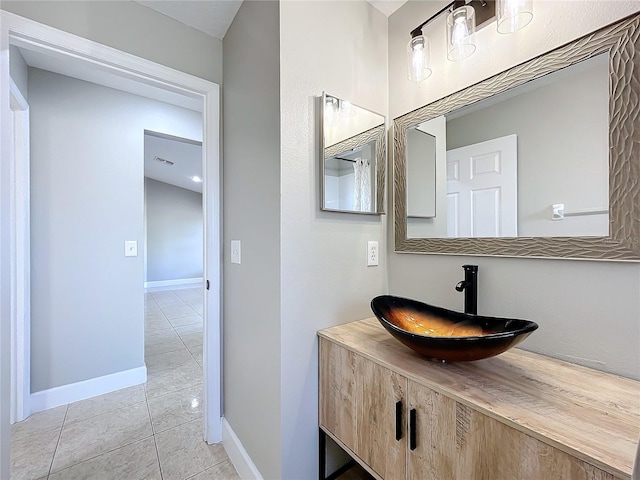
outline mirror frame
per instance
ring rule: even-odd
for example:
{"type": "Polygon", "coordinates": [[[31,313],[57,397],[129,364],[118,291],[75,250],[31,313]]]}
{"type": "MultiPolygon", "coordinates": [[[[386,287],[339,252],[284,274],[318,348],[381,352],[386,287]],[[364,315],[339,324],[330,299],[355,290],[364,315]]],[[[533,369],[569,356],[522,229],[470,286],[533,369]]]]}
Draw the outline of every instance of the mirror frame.
{"type": "Polygon", "coordinates": [[[486,256],[605,260],[620,261],[640,261],[640,109],[637,104],[640,93],[640,14],[635,14],[611,25],[500,73],[469,87],[394,119],[394,189],[395,251],[399,253],[417,253],[486,256]],[[406,161],[405,157],[406,129],[421,123],[605,52],[609,52],[609,236],[577,237],[417,238],[407,238],[406,191],[406,161]]]}
{"type": "Polygon", "coordinates": [[[320,120],[320,129],[319,136],[321,146],[320,151],[320,211],[366,215],[382,215],[386,213],[384,207],[386,180],[386,133],[387,117],[381,114],[355,104],[350,101],[351,105],[382,117],[382,124],[330,146],[325,146],[324,133],[324,125],[326,97],[341,98],[324,91],[321,97],[320,120]],[[325,160],[346,151],[376,140],[376,196],[375,211],[367,212],[363,211],[332,209],[325,208],[325,182],[324,178],[325,160]]]}

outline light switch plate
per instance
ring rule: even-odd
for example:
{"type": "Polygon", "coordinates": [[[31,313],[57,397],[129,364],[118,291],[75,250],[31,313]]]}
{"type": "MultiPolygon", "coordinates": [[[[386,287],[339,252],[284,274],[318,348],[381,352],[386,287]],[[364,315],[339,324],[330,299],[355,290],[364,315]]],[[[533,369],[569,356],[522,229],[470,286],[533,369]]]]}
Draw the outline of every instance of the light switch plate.
{"type": "Polygon", "coordinates": [[[234,264],[241,264],[241,241],[239,240],[231,240],[231,263],[234,264]]]}
{"type": "Polygon", "coordinates": [[[125,256],[128,257],[135,257],[138,255],[137,250],[137,241],[125,241],[125,256]]]}

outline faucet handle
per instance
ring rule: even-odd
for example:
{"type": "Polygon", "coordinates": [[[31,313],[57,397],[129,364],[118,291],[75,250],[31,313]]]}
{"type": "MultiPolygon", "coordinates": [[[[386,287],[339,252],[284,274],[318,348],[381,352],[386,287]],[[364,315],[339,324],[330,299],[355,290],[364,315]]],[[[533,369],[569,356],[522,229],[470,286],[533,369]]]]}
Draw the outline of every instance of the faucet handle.
{"type": "Polygon", "coordinates": [[[459,292],[461,292],[466,288],[467,284],[468,283],[463,280],[463,281],[457,282],[459,283],[455,286],[455,290],[459,292]]]}

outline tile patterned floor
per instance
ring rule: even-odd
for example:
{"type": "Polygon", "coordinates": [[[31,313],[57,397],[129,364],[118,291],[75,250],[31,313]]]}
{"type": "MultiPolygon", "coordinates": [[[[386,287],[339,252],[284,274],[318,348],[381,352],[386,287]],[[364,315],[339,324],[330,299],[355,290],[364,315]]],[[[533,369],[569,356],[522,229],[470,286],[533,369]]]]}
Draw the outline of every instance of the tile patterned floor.
{"type": "Polygon", "coordinates": [[[202,439],[202,366],[203,296],[200,288],[156,289],[145,294],[145,360],[148,372],[148,383],[34,414],[26,420],[12,426],[12,449],[11,480],[239,480],[238,476],[221,445],[207,445],[202,439]]]}

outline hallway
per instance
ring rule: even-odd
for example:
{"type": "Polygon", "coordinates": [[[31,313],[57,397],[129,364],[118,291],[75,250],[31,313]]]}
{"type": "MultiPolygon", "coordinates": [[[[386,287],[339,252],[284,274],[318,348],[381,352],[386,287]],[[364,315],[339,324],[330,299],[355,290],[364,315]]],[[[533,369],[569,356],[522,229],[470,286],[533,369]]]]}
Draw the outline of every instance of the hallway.
{"type": "Polygon", "coordinates": [[[12,426],[11,480],[137,480],[234,480],[239,478],[221,445],[207,445],[203,440],[202,350],[203,334],[203,304],[202,287],[154,288],[145,293],[145,359],[148,377],[144,384],[34,414],[26,420],[12,426]]]}

